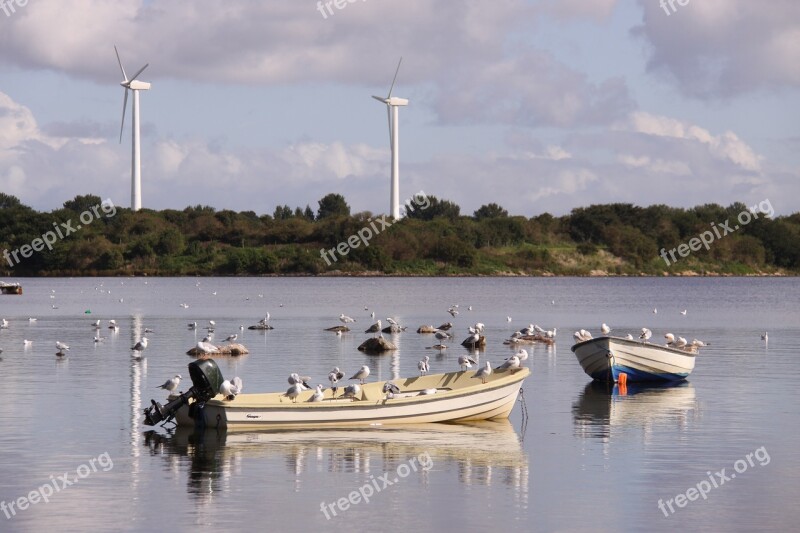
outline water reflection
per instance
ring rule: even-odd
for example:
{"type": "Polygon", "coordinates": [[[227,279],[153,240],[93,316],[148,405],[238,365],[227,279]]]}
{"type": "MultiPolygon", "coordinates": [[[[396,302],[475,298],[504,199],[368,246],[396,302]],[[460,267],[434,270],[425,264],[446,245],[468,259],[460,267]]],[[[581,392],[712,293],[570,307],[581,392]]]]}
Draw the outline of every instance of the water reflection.
{"type": "Polygon", "coordinates": [[[688,381],[660,384],[646,384],[634,383],[622,388],[615,384],[593,381],[588,383],[572,407],[576,436],[609,440],[613,433],[635,428],[642,428],[646,443],[655,427],[673,428],[683,432],[697,415],[697,401],[694,387],[688,381]]]}
{"type": "Polygon", "coordinates": [[[295,481],[294,491],[300,492],[305,478],[324,472],[367,475],[395,469],[410,458],[428,454],[439,469],[448,472],[457,471],[459,482],[468,485],[487,485],[501,484],[513,489],[521,503],[527,503],[529,470],[527,456],[511,423],[507,421],[464,424],[426,424],[376,428],[241,432],[212,429],[200,432],[187,428],[176,428],[174,432],[149,431],[144,433],[144,443],[152,455],[162,455],[170,471],[185,470],[184,457],[189,459],[187,492],[205,504],[210,502],[216,493],[228,491],[233,477],[245,458],[260,457],[274,457],[281,460],[295,481]]]}

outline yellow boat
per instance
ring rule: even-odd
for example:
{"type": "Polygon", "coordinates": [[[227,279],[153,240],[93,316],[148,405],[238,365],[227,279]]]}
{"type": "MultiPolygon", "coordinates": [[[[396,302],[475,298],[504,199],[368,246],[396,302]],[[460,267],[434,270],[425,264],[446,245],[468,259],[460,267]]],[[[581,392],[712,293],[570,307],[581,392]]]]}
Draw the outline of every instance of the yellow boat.
{"type": "Polygon", "coordinates": [[[290,399],[283,393],[241,394],[230,401],[217,394],[222,377],[213,359],[191,362],[189,368],[194,387],[163,406],[153,401],[152,406],[145,410],[145,424],[152,425],[174,418],[179,426],[238,429],[303,428],[345,427],[507,419],[513,408],[524,380],[531,373],[528,368],[520,368],[513,371],[496,369],[486,379],[476,378],[474,370],[435,374],[392,380],[399,390],[392,393],[384,393],[384,381],[363,384],[355,397],[344,397],[341,386],[334,398],[332,389],[325,389],[322,401],[308,402],[315,390],[303,391],[295,399],[290,399]]]}

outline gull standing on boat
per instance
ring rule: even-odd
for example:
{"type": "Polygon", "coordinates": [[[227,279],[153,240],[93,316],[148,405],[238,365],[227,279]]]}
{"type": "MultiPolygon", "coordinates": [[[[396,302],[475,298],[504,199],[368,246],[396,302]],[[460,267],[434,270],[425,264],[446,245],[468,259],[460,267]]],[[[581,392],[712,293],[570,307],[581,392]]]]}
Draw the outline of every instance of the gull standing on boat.
{"type": "Polygon", "coordinates": [[[394,399],[395,395],[400,393],[400,389],[397,385],[390,381],[387,381],[383,386],[382,390],[386,395],[386,399],[394,399]]]}
{"type": "Polygon", "coordinates": [[[488,378],[492,373],[491,363],[489,361],[485,361],[485,366],[479,369],[472,378],[480,378],[483,384],[485,384],[488,378]]]}
{"type": "Polygon", "coordinates": [[[307,401],[310,402],[322,402],[324,398],[323,387],[323,385],[319,384],[316,388],[315,392],[312,395],[307,401]]]}
{"type": "Polygon", "coordinates": [[[233,400],[237,395],[241,393],[243,386],[241,378],[237,376],[232,379],[231,381],[225,380],[220,384],[219,393],[227,400],[233,400]]]}
{"type": "Polygon", "coordinates": [[[370,370],[368,366],[364,365],[349,379],[352,380],[356,379],[359,380],[361,385],[363,385],[365,381],[370,374],[370,370]]]}
{"type": "Polygon", "coordinates": [[[652,336],[652,331],[647,328],[642,328],[639,338],[645,342],[647,342],[652,336]]]}
{"type": "Polygon", "coordinates": [[[335,396],[338,388],[337,383],[344,378],[344,373],[338,368],[340,367],[335,367],[328,375],[329,383],[330,381],[333,394],[335,396]]]}
{"type": "Polygon", "coordinates": [[[356,321],[356,320],[351,317],[347,316],[342,313],[339,318],[340,321],[345,324],[352,323],[356,321]]]}
{"type": "Polygon", "coordinates": [[[292,385],[296,384],[301,386],[303,390],[310,390],[311,388],[309,384],[311,377],[307,376],[301,376],[297,373],[291,373],[288,379],[288,383],[292,385]]]}
{"type": "Polygon", "coordinates": [[[345,387],[343,395],[344,398],[356,398],[361,392],[361,387],[357,384],[353,384],[345,387]]]}
{"type": "Polygon", "coordinates": [[[528,359],[529,355],[527,351],[524,349],[519,349],[515,354],[515,356],[519,359],[520,363],[521,363],[528,359]]]}
{"type": "Polygon", "coordinates": [[[505,362],[498,367],[498,370],[504,370],[509,369],[513,371],[520,368],[520,362],[519,358],[515,355],[514,355],[505,360],[505,362]]]}
{"type": "Polygon", "coordinates": [[[177,390],[178,387],[182,378],[181,374],[177,374],[172,378],[167,379],[164,383],[157,388],[160,388],[166,390],[170,393],[172,393],[177,390]]]}
{"type": "Polygon", "coordinates": [[[465,355],[463,355],[458,357],[458,363],[462,371],[465,371],[478,363],[475,360],[465,355]]]}
{"type": "Polygon", "coordinates": [[[304,389],[302,385],[298,384],[295,384],[290,386],[286,393],[283,396],[289,397],[293,402],[296,402],[296,399],[304,389]]]}
{"type": "Polygon", "coordinates": [[[672,347],[674,347],[675,343],[675,338],[674,334],[670,333],[666,333],[664,336],[667,341],[667,346],[672,347]]]}
{"type": "Polygon", "coordinates": [[[611,331],[611,328],[605,323],[604,322],[601,326],[601,333],[606,336],[608,336],[611,331]]]}
{"type": "Polygon", "coordinates": [[[420,373],[420,375],[426,375],[429,371],[429,356],[425,355],[423,359],[418,362],[418,369],[420,373]]]}

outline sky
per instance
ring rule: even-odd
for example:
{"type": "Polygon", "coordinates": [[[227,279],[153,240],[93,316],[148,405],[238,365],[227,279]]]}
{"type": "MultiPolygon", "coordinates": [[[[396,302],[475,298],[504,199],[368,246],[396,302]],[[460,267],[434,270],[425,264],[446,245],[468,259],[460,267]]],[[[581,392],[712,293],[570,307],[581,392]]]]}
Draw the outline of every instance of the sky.
{"type": "Polygon", "coordinates": [[[659,0],[342,0],[326,3],[307,0],[0,0],[0,190],[39,210],[49,211],[80,194],[94,194],[130,208],[131,132],[130,101],[120,144],[123,92],[114,44],[129,75],[149,63],[139,79],[153,84],[141,94],[143,207],[178,210],[196,204],[271,215],[276,205],[313,206],[328,193],[344,194],[353,211],[389,211],[390,151],[385,106],[370,97],[387,95],[399,58],[403,58],[393,95],[410,99],[409,106],[400,109],[400,201],[420,192],[456,202],[465,215],[492,201],[516,215],[565,214],[576,207],[615,202],[686,207],[709,203],[753,205],[768,198],[779,215],[800,211],[800,3],[795,0],[676,0],[661,7],[659,0]]]}

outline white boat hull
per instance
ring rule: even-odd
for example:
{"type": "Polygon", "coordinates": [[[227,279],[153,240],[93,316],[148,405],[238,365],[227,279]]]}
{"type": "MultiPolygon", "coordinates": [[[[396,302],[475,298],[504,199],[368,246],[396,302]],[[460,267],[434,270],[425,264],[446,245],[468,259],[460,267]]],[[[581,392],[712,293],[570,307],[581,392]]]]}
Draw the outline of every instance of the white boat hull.
{"type": "Polygon", "coordinates": [[[232,402],[217,398],[207,402],[200,413],[190,411],[191,404],[180,409],[175,417],[179,426],[203,425],[209,428],[315,428],[487,420],[507,418],[513,408],[523,381],[530,373],[527,367],[513,374],[509,372],[495,372],[485,384],[473,377],[476,371],[458,372],[433,375],[394,381],[404,390],[440,389],[438,393],[427,396],[411,396],[387,400],[380,390],[382,383],[371,383],[363,387],[364,394],[357,400],[341,399],[341,389],[337,397],[332,399],[330,390],[325,391],[325,400],[317,403],[306,402],[312,391],[303,392],[295,402],[285,398],[279,401],[279,394],[238,395],[232,402]]]}
{"type": "Polygon", "coordinates": [[[571,348],[586,374],[598,381],[618,381],[620,374],[625,373],[628,381],[672,381],[686,379],[695,367],[696,353],[673,348],[616,337],[600,337],[576,344],[571,348]]]}

